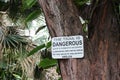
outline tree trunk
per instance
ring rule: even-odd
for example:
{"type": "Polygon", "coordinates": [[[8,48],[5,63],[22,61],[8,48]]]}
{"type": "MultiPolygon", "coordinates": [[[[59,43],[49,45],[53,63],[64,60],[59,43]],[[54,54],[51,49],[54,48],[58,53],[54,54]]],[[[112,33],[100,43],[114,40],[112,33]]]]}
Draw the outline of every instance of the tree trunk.
{"type": "MultiPolygon", "coordinates": [[[[97,6],[93,4],[94,9],[92,10],[93,12],[89,25],[89,39],[88,39],[84,37],[84,42],[85,53],[85,57],[82,59],[69,59],[59,60],[59,62],[61,73],[63,80],[120,80],[120,31],[119,26],[117,23],[116,15],[115,17],[114,14],[112,6],[111,7],[112,3],[110,0],[101,0],[98,2],[98,6],[97,6]]],[[[52,37],[60,36],[75,35],[82,35],[84,36],[84,33],[82,31],[82,26],[80,22],[79,17],[77,10],[77,9],[73,3],[72,0],[39,0],[40,5],[43,10],[48,28],[50,33],[52,37]]]]}
{"type": "MultiPolygon", "coordinates": [[[[114,12],[112,0],[100,0],[97,4],[97,6],[92,6],[95,7],[95,8],[92,15],[91,21],[89,25],[89,38],[91,43],[93,54],[91,61],[91,67],[92,73],[91,73],[93,77],[91,77],[91,80],[120,80],[120,25],[118,24],[117,17],[116,17],[114,12]]],[[[92,0],[95,1],[97,0],[92,0]]]]}

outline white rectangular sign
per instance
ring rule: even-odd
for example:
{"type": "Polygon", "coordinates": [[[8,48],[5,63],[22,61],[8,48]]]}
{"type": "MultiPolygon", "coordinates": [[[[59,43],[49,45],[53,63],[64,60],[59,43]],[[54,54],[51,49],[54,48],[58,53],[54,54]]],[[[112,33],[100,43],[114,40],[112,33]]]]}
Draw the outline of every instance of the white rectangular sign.
{"type": "Polygon", "coordinates": [[[83,40],[83,36],[79,35],[75,36],[68,36],[56,37],[52,38],[52,58],[56,59],[60,59],[73,58],[83,58],[84,56],[84,51],[83,40]]]}

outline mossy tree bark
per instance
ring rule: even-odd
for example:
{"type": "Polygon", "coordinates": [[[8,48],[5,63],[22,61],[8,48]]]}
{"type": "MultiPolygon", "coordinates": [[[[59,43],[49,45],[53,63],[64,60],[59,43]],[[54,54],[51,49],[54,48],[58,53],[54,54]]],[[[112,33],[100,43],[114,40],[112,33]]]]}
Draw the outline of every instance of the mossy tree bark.
{"type": "MultiPolygon", "coordinates": [[[[59,60],[59,62],[61,73],[63,80],[120,80],[120,25],[116,22],[118,22],[116,17],[114,14],[114,12],[112,4],[112,0],[99,0],[96,7],[93,2],[92,6],[93,8],[91,17],[90,19],[88,37],[90,38],[88,39],[84,37],[84,43],[85,53],[85,57],[82,59],[69,59],[59,60]]],[[[77,9],[72,1],[73,0],[39,0],[40,5],[43,10],[48,28],[50,33],[52,37],[61,36],[77,35],[81,35],[85,36],[83,32],[82,31],[82,26],[80,22],[78,13],[77,9]]],[[[94,0],[96,1],[98,0],[94,0]]]]}

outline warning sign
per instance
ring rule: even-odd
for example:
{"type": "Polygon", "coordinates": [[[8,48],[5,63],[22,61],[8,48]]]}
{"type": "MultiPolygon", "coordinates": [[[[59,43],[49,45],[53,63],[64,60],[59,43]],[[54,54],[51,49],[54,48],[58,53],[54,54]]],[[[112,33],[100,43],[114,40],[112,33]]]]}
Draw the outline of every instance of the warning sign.
{"type": "Polygon", "coordinates": [[[52,38],[52,58],[57,59],[74,58],[83,58],[84,57],[84,53],[83,40],[83,36],[79,35],[76,36],[71,36],[57,37],[52,38]]]}

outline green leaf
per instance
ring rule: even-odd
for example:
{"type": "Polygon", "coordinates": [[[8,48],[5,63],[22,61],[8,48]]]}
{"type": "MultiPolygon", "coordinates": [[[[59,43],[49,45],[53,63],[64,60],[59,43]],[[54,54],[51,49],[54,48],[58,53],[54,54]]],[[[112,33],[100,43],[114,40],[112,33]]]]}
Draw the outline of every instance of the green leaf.
{"type": "Polygon", "coordinates": [[[51,67],[57,65],[57,60],[53,59],[50,59],[46,58],[44,59],[40,62],[39,67],[43,68],[44,69],[50,68],[51,67]]]}
{"type": "Polygon", "coordinates": [[[60,74],[60,70],[58,66],[57,67],[56,71],[59,75],[60,74]]]}
{"type": "Polygon", "coordinates": [[[6,48],[10,48],[10,44],[8,40],[8,38],[5,39],[6,45],[5,44],[6,48]]]}
{"type": "Polygon", "coordinates": [[[29,8],[33,6],[37,1],[38,0],[23,0],[27,2],[26,3],[29,8]]]}
{"type": "Polygon", "coordinates": [[[40,27],[39,27],[35,33],[36,34],[41,30],[45,28],[47,26],[45,25],[40,27]]]}
{"type": "Polygon", "coordinates": [[[0,68],[6,69],[5,68],[7,67],[7,63],[0,61],[0,68]]]}
{"type": "Polygon", "coordinates": [[[12,75],[18,79],[22,79],[21,78],[19,75],[15,74],[12,75]]]}
{"type": "Polygon", "coordinates": [[[75,0],[75,3],[80,6],[81,6],[88,2],[90,0],[75,0]]]}
{"type": "Polygon", "coordinates": [[[17,47],[13,40],[10,38],[8,39],[10,46],[17,47]]]}
{"type": "Polygon", "coordinates": [[[28,16],[25,20],[26,23],[35,19],[41,14],[41,10],[36,10],[34,11],[30,14],[28,16]]]}
{"type": "Polygon", "coordinates": [[[15,38],[17,37],[11,36],[9,37],[17,44],[19,44],[19,41],[15,38]]]}
{"type": "Polygon", "coordinates": [[[48,48],[51,47],[51,42],[50,40],[47,44],[43,44],[39,46],[38,46],[31,51],[29,53],[27,56],[30,56],[34,54],[40,50],[44,48],[48,48]]]}
{"type": "Polygon", "coordinates": [[[50,48],[51,46],[51,41],[49,41],[48,43],[47,41],[46,48],[50,48]]]}
{"type": "Polygon", "coordinates": [[[30,52],[27,56],[30,56],[34,54],[40,50],[44,48],[45,48],[45,44],[41,44],[43,45],[38,46],[31,51],[30,52]]]}
{"type": "Polygon", "coordinates": [[[34,5],[36,5],[34,4],[38,1],[36,0],[22,0],[23,8],[23,10],[28,9],[29,9],[34,5]]]}
{"type": "Polygon", "coordinates": [[[87,28],[87,24],[83,24],[82,27],[83,31],[87,33],[88,32],[87,28]]]}
{"type": "Polygon", "coordinates": [[[2,44],[4,47],[5,48],[14,48],[15,49],[20,46],[20,44],[24,45],[28,45],[27,44],[25,37],[23,37],[19,35],[10,34],[10,35],[5,36],[3,40],[2,44]]]}
{"type": "Polygon", "coordinates": [[[58,80],[62,80],[61,76],[58,80]]]}

